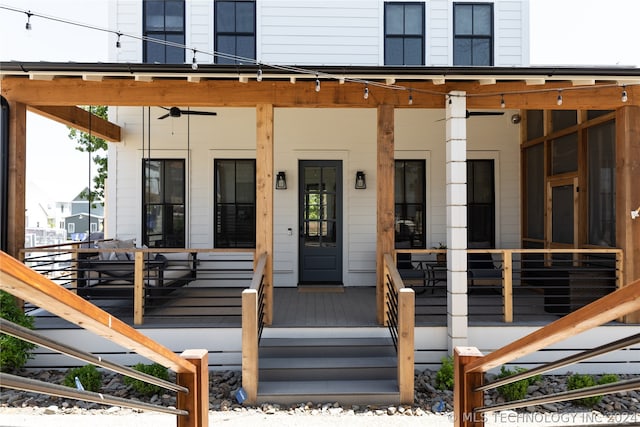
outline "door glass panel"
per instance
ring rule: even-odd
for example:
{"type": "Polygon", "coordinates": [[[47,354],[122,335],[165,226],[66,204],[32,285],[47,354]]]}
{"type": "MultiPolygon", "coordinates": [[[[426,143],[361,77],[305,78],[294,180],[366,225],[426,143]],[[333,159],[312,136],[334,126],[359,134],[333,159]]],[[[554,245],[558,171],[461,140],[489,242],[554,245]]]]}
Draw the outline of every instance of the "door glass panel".
{"type": "Polygon", "coordinates": [[[305,246],[322,247],[335,247],[336,241],[336,226],[337,208],[336,204],[337,172],[336,168],[332,167],[306,167],[304,174],[305,179],[304,186],[305,193],[304,198],[303,222],[304,242],[305,246]]]}
{"type": "Polygon", "coordinates": [[[574,189],[573,185],[564,185],[552,187],[552,242],[559,243],[574,244],[574,200],[573,193],[574,189]]]}

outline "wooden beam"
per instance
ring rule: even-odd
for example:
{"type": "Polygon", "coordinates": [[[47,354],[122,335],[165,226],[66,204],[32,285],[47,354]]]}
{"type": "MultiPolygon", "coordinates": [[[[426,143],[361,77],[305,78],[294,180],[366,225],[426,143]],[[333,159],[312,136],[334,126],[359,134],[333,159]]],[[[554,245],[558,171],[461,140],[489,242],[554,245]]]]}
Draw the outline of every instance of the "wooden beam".
{"type": "Polygon", "coordinates": [[[267,260],[264,273],[265,292],[265,324],[270,325],[272,321],[273,303],[273,194],[274,188],[273,171],[274,149],[273,144],[274,110],[272,105],[258,105],[256,109],[256,212],[256,248],[254,260],[256,266],[260,255],[267,254],[267,260]]]}
{"type": "Polygon", "coordinates": [[[60,123],[87,133],[91,130],[91,134],[110,142],[117,142],[121,141],[121,128],[117,125],[92,114],[89,121],[89,113],[84,109],[74,106],[29,106],[28,110],[60,123]]]}
{"type": "Polygon", "coordinates": [[[377,278],[376,284],[377,306],[377,320],[379,324],[384,324],[384,255],[394,253],[394,218],[395,214],[394,201],[394,179],[395,175],[394,152],[394,108],[390,105],[383,105],[378,108],[377,129],[377,236],[376,254],[377,278]]]}
{"type": "MultiPolygon", "coordinates": [[[[617,110],[616,115],[616,236],[617,247],[623,249],[624,263],[623,283],[627,284],[640,279],[640,218],[633,220],[630,212],[640,206],[640,187],[639,183],[640,171],[640,107],[634,106],[629,106],[617,110]]],[[[627,315],[625,321],[631,323],[640,323],[640,311],[627,315]]]]}
{"type": "Polygon", "coordinates": [[[195,373],[195,366],[181,358],[169,349],[150,339],[142,333],[82,298],[25,266],[16,259],[0,251],[0,289],[4,290],[18,298],[44,308],[49,312],[76,325],[80,325],[85,329],[116,344],[133,351],[178,373],[188,372],[195,373]]]}
{"type": "Polygon", "coordinates": [[[26,176],[26,108],[24,104],[9,101],[9,142],[8,165],[8,211],[7,216],[9,228],[7,235],[7,252],[14,257],[18,258],[20,249],[24,248],[25,242],[26,176]]]}

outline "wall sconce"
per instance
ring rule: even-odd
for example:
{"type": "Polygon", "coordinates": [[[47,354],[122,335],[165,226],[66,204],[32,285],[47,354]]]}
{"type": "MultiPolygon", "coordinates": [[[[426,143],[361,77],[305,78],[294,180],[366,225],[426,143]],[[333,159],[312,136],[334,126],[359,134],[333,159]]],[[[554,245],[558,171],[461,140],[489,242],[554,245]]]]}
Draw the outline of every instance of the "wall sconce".
{"type": "Polygon", "coordinates": [[[640,206],[636,209],[631,211],[631,216],[632,220],[637,218],[640,217],[640,206]]]}
{"type": "Polygon", "coordinates": [[[282,190],[287,189],[286,179],[286,175],[284,171],[277,172],[275,188],[277,190],[282,190]]]}
{"type": "Polygon", "coordinates": [[[358,171],[356,172],[355,185],[355,189],[366,189],[366,177],[364,172],[362,171],[358,171]]]}

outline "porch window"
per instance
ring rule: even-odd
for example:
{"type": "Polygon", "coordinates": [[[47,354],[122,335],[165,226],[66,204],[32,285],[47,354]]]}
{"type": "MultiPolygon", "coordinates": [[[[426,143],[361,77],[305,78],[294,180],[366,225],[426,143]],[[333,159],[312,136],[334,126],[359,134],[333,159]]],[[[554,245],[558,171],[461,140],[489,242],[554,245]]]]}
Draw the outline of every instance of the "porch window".
{"type": "Polygon", "coordinates": [[[170,247],[181,248],[185,247],[185,161],[181,159],[144,159],[143,166],[144,193],[143,198],[143,243],[149,247],[170,247]]]}
{"type": "Polygon", "coordinates": [[[420,2],[402,3],[395,2],[391,3],[385,3],[385,65],[424,65],[424,47],[425,31],[424,18],[425,14],[424,7],[424,3],[420,2]]]}
{"type": "Polygon", "coordinates": [[[426,195],[425,186],[426,168],[424,160],[395,160],[395,248],[425,248],[425,229],[426,195]]]}
{"type": "MultiPolygon", "coordinates": [[[[184,0],[143,0],[143,36],[181,45],[185,45],[185,4],[184,0]]],[[[181,64],[185,62],[185,50],[179,47],[169,46],[161,43],[145,40],[143,43],[143,54],[145,63],[156,63],[167,64],[176,63],[181,64]]]]}
{"type": "Polygon", "coordinates": [[[454,65],[479,66],[489,66],[493,65],[493,5],[489,3],[455,3],[453,11],[454,19],[454,65]]]}
{"type": "MultiPolygon", "coordinates": [[[[255,2],[252,0],[240,0],[236,1],[215,1],[215,51],[236,57],[255,59],[256,53],[256,31],[255,2]]],[[[216,56],[215,61],[218,64],[239,64],[245,62],[245,60],[232,58],[221,56],[216,56]]]]}
{"type": "Polygon", "coordinates": [[[615,201],[616,197],[615,174],[615,122],[608,122],[601,125],[589,128],[587,132],[588,182],[589,193],[588,214],[589,229],[588,234],[588,243],[593,245],[615,247],[616,243],[615,234],[615,201]]]}
{"type": "Polygon", "coordinates": [[[495,195],[494,160],[486,159],[480,160],[467,160],[467,176],[468,178],[467,189],[468,242],[470,247],[478,247],[491,248],[495,247],[495,195]]]}
{"type": "Polygon", "coordinates": [[[256,210],[256,197],[255,159],[217,159],[214,164],[215,184],[215,233],[214,248],[255,248],[256,210]]]}

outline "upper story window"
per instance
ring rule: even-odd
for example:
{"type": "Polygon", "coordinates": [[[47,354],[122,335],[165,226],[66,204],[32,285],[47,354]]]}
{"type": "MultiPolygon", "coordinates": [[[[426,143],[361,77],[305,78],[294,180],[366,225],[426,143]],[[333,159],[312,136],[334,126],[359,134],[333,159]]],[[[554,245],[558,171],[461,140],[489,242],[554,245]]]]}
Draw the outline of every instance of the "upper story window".
{"type": "Polygon", "coordinates": [[[489,66],[493,65],[493,5],[489,3],[455,3],[453,11],[454,17],[454,65],[479,66],[489,66]]]}
{"type": "MultiPolygon", "coordinates": [[[[154,39],[177,44],[181,46],[185,46],[185,4],[184,0],[144,0],[143,5],[143,36],[154,39]]],[[[143,43],[144,63],[185,63],[185,49],[181,47],[167,46],[167,44],[146,40],[143,43]]]]}
{"type": "Polygon", "coordinates": [[[420,2],[402,3],[394,2],[392,3],[385,3],[385,65],[424,65],[425,38],[424,11],[424,3],[420,2]]]}
{"type": "Polygon", "coordinates": [[[230,57],[224,56],[216,56],[215,61],[218,64],[237,64],[247,62],[241,58],[255,59],[256,55],[256,11],[254,0],[239,0],[237,1],[215,1],[215,50],[220,53],[230,55],[230,57]]]}

